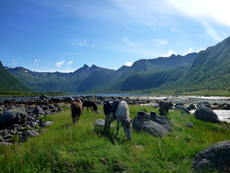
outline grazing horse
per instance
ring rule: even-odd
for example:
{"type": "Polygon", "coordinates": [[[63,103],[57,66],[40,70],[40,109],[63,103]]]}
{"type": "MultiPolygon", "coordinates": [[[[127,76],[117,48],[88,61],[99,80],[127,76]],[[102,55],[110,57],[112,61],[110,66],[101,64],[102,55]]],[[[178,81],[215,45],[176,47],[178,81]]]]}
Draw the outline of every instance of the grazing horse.
{"type": "Polygon", "coordinates": [[[167,100],[163,100],[165,101],[160,101],[159,104],[160,108],[159,109],[159,113],[161,116],[165,116],[166,118],[166,114],[170,115],[169,114],[168,112],[170,107],[174,105],[173,104],[167,100]]]}
{"type": "Polygon", "coordinates": [[[117,132],[115,138],[118,134],[119,128],[119,122],[121,121],[123,128],[124,131],[127,137],[127,138],[131,139],[131,122],[129,114],[129,108],[127,103],[125,102],[127,101],[123,101],[119,102],[118,106],[115,113],[111,112],[110,111],[111,106],[110,106],[109,102],[106,102],[103,107],[105,116],[105,124],[104,129],[109,131],[110,129],[111,122],[115,120],[116,118],[117,122],[117,132]]]}
{"type": "Polygon", "coordinates": [[[75,124],[77,120],[77,124],[78,127],[78,123],[81,113],[82,115],[83,106],[81,101],[74,101],[76,102],[72,102],[71,107],[72,116],[73,124],[75,124]]]}
{"type": "Polygon", "coordinates": [[[88,111],[88,107],[89,109],[90,107],[91,111],[97,111],[98,108],[95,102],[88,99],[81,99],[82,103],[83,103],[83,107],[87,107],[87,111],[88,111]]]}

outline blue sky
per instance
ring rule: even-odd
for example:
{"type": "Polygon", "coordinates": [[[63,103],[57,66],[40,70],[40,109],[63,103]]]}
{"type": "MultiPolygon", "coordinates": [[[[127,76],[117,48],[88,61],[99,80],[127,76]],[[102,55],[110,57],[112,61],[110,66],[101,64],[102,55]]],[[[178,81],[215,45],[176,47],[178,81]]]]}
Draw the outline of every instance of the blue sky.
{"type": "Polygon", "coordinates": [[[196,52],[216,44],[229,36],[230,32],[230,0],[224,0],[213,1],[207,0],[116,0],[0,0],[0,60],[4,66],[13,67],[23,66],[23,67],[33,71],[46,72],[72,72],[86,64],[90,66],[94,64],[100,67],[113,69],[117,69],[126,64],[130,65],[134,62],[140,59],[149,59],[176,54],[184,55],[190,52],[196,52]]]}

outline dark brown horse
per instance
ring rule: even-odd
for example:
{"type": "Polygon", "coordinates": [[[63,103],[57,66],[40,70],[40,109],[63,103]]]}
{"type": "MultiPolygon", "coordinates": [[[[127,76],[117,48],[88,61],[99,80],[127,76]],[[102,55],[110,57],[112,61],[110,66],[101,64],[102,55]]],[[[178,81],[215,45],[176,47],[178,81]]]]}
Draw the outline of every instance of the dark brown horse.
{"type": "Polygon", "coordinates": [[[83,107],[87,107],[87,111],[88,111],[88,107],[89,109],[90,107],[91,111],[97,111],[98,108],[95,102],[88,99],[81,99],[82,103],[83,103],[83,107]]]}
{"type": "Polygon", "coordinates": [[[71,107],[72,116],[73,124],[75,124],[77,120],[77,125],[78,127],[78,123],[81,113],[82,115],[83,107],[83,106],[81,102],[79,101],[74,101],[76,102],[72,102],[71,107]]]}
{"type": "Polygon", "coordinates": [[[169,112],[170,107],[174,105],[173,104],[167,100],[163,100],[165,101],[160,101],[159,104],[160,108],[159,109],[159,114],[162,116],[166,117],[167,113],[169,116],[168,110],[169,112]]]}

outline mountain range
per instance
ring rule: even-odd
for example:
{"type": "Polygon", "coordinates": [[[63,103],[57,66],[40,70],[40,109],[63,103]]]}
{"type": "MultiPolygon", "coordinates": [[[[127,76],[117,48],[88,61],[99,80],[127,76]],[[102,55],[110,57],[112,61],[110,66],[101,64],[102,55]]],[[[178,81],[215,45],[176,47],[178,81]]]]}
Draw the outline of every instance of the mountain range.
{"type": "Polygon", "coordinates": [[[11,68],[5,67],[5,71],[1,69],[0,73],[8,71],[10,76],[11,75],[23,84],[25,88],[22,90],[32,90],[38,92],[53,92],[76,93],[98,93],[125,92],[148,91],[162,91],[166,90],[183,91],[190,91],[204,89],[217,89],[228,88],[230,83],[229,79],[230,75],[230,36],[218,44],[198,53],[191,53],[183,56],[179,55],[172,55],[169,57],[161,57],[153,59],[142,59],[135,62],[131,67],[125,66],[120,67],[118,70],[113,70],[99,67],[95,65],[90,66],[86,65],[71,73],[49,72],[34,72],[22,67],[11,68]]]}
{"type": "Polygon", "coordinates": [[[0,82],[1,80],[0,87],[0,91],[26,91],[28,92],[33,91],[28,87],[27,87],[24,85],[12,75],[6,70],[5,69],[2,64],[0,60],[0,82]]]}

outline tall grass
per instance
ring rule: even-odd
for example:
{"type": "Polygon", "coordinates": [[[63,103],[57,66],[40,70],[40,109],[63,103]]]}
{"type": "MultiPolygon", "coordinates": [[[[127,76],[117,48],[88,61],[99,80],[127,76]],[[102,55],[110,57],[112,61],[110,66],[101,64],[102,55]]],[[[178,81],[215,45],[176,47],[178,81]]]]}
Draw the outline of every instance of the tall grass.
{"type": "MultiPolygon", "coordinates": [[[[116,128],[111,128],[110,133],[104,133],[103,129],[99,130],[95,130],[94,125],[95,120],[99,118],[104,119],[104,115],[89,112],[85,109],[81,115],[78,127],[72,125],[71,113],[70,110],[54,115],[50,115],[49,120],[56,122],[48,127],[48,131],[35,138],[32,138],[23,144],[4,147],[0,147],[0,172],[91,172],[192,172],[191,166],[196,154],[201,150],[217,142],[230,139],[230,131],[216,127],[211,123],[206,123],[195,119],[194,116],[171,111],[169,118],[174,130],[166,136],[161,138],[150,135],[144,132],[137,132],[132,129],[132,140],[127,139],[121,126],[117,138],[114,137],[116,133],[116,128]],[[186,126],[186,122],[192,122],[195,126],[191,128],[186,126]]],[[[130,115],[132,119],[136,116],[138,111],[145,111],[149,112],[154,111],[158,112],[156,109],[137,106],[130,106],[130,115]]],[[[102,112],[102,106],[98,108],[102,112]]],[[[112,123],[116,126],[116,122],[112,123]]]]}

